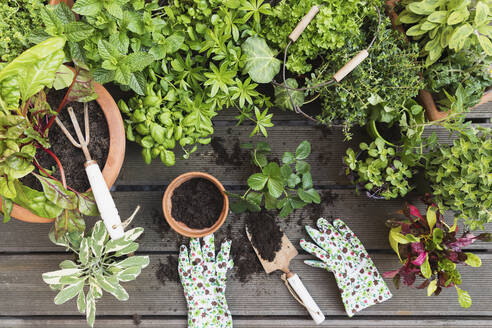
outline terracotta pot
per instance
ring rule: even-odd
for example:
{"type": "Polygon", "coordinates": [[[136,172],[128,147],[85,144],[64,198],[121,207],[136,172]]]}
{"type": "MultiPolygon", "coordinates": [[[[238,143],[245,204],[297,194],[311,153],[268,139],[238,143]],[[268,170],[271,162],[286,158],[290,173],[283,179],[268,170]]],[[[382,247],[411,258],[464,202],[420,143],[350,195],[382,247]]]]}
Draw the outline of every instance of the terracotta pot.
{"type": "Polygon", "coordinates": [[[51,5],[55,5],[61,2],[63,2],[67,4],[70,8],[73,6],[74,1],[72,0],[50,0],[49,3],[51,5]]]}
{"type": "MultiPolygon", "coordinates": [[[[105,180],[109,188],[113,185],[118,176],[123,163],[125,152],[126,143],[125,132],[122,118],[118,107],[114,100],[107,90],[101,85],[97,83],[93,83],[95,91],[98,95],[97,102],[104,113],[108,127],[110,140],[108,155],[102,173],[105,180]]],[[[54,221],[55,219],[44,218],[34,214],[22,207],[14,204],[11,216],[16,219],[27,222],[36,223],[49,223],[54,221]]],[[[84,170],[81,166],[81,175],[84,170]]],[[[0,209],[3,208],[0,201],[0,209]]]]}
{"type": "MultiPolygon", "coordinates": [[[[419,102],[425,109],[427,118],[431,121],[441,120],[447,117],[448,113],[439,110],[435,102],[431,93],[425,90],[420,90],[418,97],[419,102]]],[[[391,21],[393,28],[397,29],[401,32],[404,33],[403,27],[401,25],[397,25],[396,22],[398,16],[394,9],[395,5],[401,0],[386,0],[387,14],[391,21]]],[[[486,91],[477,105],[473,106],[470,110],[475,108],[492,100],[492,92],[488,92],[486,91]]],[[[407,39],[406,34],[404,39],[407,39]]]]}
{"type": "Polygon", "coordinates": [[[162,204],[165,218],[169,225],[178,233],[187,237],[194,237],[196,238],[205,236],[213,233],[219,229],[224,223],[229,211],[229,200],[225,192],[223,185],[214,177],[209,174],[201,172],[189,172],[179,176],[172,181],[167,188],[163,197],[162,204]],[[176,189],[185,182],[194,178],[202,178],[210,181],[219,189],[222,194],[224,199],[223,208],[217,221],[211,227],[202,229],[191,229],[182,222],[176,220],[172,215],[172,197],[176,189]]]}

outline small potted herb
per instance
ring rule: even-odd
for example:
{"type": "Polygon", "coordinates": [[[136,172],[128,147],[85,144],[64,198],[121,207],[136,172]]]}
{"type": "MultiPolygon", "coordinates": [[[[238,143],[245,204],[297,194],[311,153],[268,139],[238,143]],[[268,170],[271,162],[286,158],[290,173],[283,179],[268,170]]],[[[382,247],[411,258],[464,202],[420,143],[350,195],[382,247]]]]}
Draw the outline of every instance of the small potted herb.
{"type": "Polygon", "coordinates": [[[425,174],[429,182],[437,203],[439,204],[440,208],[453,210],[458,213],[458,217],[464,220],[468,227],[474,230],[483,227],[483,223],[492,222],[492,181],[490,177],[492,152],[492,130],[488,128],[465,128],[460,129],[460,136],[454,140],[452,145],[440,145],[436,147],[425,156],[426,160],[425,174]]]}
{"type": "MultiPolygon", "coordinates": [[[[53,37],[29,49],[0,70],[0,87],[2,91],[0,98],[0,148],[2,155],[0,159],[0,204],[6,221],[13,217],[30,222],[55,222],[57,235],[69,231],[83,231],[85,225],[82,215],[97,215],[97,208],[90,192],[85,191],[88,187],[88,180],[76,185],[67,184],[67,180],[78,181],[84,160],[78,149],[70,146],[63,146],[63,141],[69,144],[58,127],[53,125],[56,116],[65,114],[62,110],[69,102],[73,107],[82,102],[89,102],[90,107],[99,107],[101,111],[95,110],[90,112],[98,117],[96,124],[99,129],[92,129],[92,137],[106,142],[106,158],[101,154],[97,160],[106,160],[109,164],[104,166],[103,175],[108,185],[114,183],[123,162],[125,145],[123,123],[116,104],[109,94],[101,85],[93,84],[89,75],[78,68],[75,72],[62,64],[65,57],[64,51],[65,39],[53,37]],[[82,161],[77,163],[78,155],[82,161]],[[85,188],[78,188],[85,183],[85,188]],[[98,102],[92,102],[96,97],[98,102]]],[[[93,142],[93,146],[99,148],[98,142],[93,142]]]]}
{"type": "Polygon", "coordinates": [[[247,210],[254,212],[260,212],[262,205],[268,210],[280,210],[279,217],[286,217],[295,209],[299,209],[311,203],[319,204],[321,200],[318,192],[314,188],[310,168],[310,164],[305,161],[311,153],[311,144],[307,141],[303,141],[299,145],[294,153],[290,152],[285,152],[282,157],[282,163],[281,167],[277,162],[268,160],[267,155],[271,153],[271,148],[266,142],[259,142],[255,145],[251,144],[246,144],[242,145],[243,148],[251,150],[251,159],[253,164],[260,169],[260,172],[252,174],[247,181],[249,188],[243,195],[239,195],[232,193],[227,194],[235,199],[231,206],[231,210],[237,213],[241,213],[247,210]]]}
{"type": "Polygon", "coordinates": [[[446,224],[438,207],[427,196],[424,200],[427,206],[426,216],[421,215],[417,208],[411,205],[407,205],[403,212],[406,218],[402,220],[390,219],[387,224],[391,229],[389,235],[389,243],[398,256],[403,265],[400,269],[383,273],[384,278],[393,278],[396,287],[399,287],[401,280],[405,286],[413,286],[419,277],[425,280],[415,288],[422,289],[427,287],[427,296],[439,295],[443,288],[456,288],[460,305],[465,308],[471,307],[472,301],[469,293],[460,288],[463,278],[458,269],[458,265],[467,265],[473,267],[481,267],[481,259],[476,255],[462,249],[478,240],[485,241],[492,241],[492,236],[488,233],[483,233],[476,236],[468,232],[464,232],[461,236],[458,236],[457,219],[452,227],[446,224]]]}
{"type": "Polygon", "coordinates": [[[76,260],[64,260],[59,264],[60,270],[44,273],[42,277],[52,290],[59,291],[54,300],[56,305],[62,304],[76,297],[77,308],[80,313],[85,313],[89,326],[94,327],[96,312],[96,301],[103,296],[103,291],[111,294],[119,300],[124,301],[128,300],[129,296],[125,289],[119,283],[135,280],[140,274],[142,269],[146,268],[149,263],[149,256],[131,256],[138,249],[139,244],[134,241],[143,233],[144,228],[135,228],[125,232],[124,236],[117,240],[110,239],[103,221],[97,221],[90,234],[69,233],[57,238],[50,232],[50,239],[57,245],[62,246],[74,253],[76,260]]]}
{"type": "Polygon", "coordinates": [[[419,156],[413,153],[408,153],[401,147],[390,147],[382,138],[378,137],[368,145],[364,142],[360,144],[360,151],[356,154],[352,148],[348,148],[344,160],[346,167],[345,173],[356,186],[360,190],[365,190],[368,197],[378,199],[387,199],[396,198],[400,196],[405,196],[412,188],[409,181],[415,173],[414,167],[418,164],[419,156]]]}
{"type": "Polygon", "coordinates": [[[211,234],[220,228],[226,220],[229,210],[229,200],[225,192],[223,185],[214,177],[209,174],[201,172],[188,172],[177,177],[170,183],[165,192],[162,203],[165,218],[171,227],[177,232],[184,236],[197,238],[211,234]]]}

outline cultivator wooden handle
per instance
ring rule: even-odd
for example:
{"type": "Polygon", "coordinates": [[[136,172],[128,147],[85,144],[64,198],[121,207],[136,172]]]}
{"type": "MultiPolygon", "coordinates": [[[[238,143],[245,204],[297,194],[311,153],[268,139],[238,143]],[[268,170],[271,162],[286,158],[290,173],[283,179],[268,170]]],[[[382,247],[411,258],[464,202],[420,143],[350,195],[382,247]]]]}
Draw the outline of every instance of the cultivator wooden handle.
{"type": "Polygon", "coordinates": [[[293,42],[295,42],[299,37],[305,29],[314,18],[319,11],[321,9],[317,6],[313,6],[309,11],[302,19],[291,33],[288,38],[293,42]]]}

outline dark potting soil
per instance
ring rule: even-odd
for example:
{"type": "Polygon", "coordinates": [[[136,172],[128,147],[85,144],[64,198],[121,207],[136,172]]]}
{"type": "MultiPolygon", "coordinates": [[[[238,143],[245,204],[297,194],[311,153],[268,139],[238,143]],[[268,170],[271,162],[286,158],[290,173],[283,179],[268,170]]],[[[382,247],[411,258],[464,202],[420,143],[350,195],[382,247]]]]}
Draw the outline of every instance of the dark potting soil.
{"type": "Polygon", "coordinates": [[[277,252],[281,247],[281,241],[283,233],[275,220],[275,218],[265,211],[261,211],[263,212],[251,213],[246,217],[246,224],[251,237],[252,244],[256,248],[263,259],[269,261],[273,261],[277,252]]]}
{"type": "Polygon", "coordinates": [[[320,196],[321,200],[320,204],[309,204],[302,209],[301,218],[297,220],[297,225],[302,226],[306,224],[311,224],[312,221],[316,225],[317,220],[322,217],[326,218],[329,216],[328,209],[334,205],[334,201],[338,199],[339,195],[335,193],[331,190],[325,190],[323,191],[319,191],[320,196]],[[304,221],[305,217],[311,219],[308,223],[304,221]]]}
{"type": "Polygon", "coordinates": [[[213,149],[216,156],[216,164],[222,166],[227,165],[231,165],[237,167],[242,166],[247,160],[247,153],[241,149],[240,143],[238,138],[235,138],[232,152],[230,155],[227,151],[224,145],[224,138],[220,137],[213,137],[211,143],[213,149]]]}
{"type": "Polygon", "coordinates": [[[218,219],[223,209],[223,196],[221,192],[211,181],[200,178],[195,178],[187,181],[180,185],[174,192],[171,199],[172,203],[172,216],[178,221],[182,222],[192,229],[199,229],[211,227],[218,219]]]}
{"type": "MultiPolygon", "coordinates": [[[[78,191],[83,192],[87,190],[90,186],[87,178],[85,172],[84,164],[86,160],[81,149],[74,147],[55,122],[50,129],[48,136],[51,146],[50,150],[58,157],[63,167],[68,186],[78,191]]],[[[106,161],[109,150],[109,131],[105,117],[103,112],[96,101],[92,101],[88,103],[90,128],[90,140],[88,148],[91,155],[92,159],[96,160],[102,170],[106,161]]],[[[84,124],[84,107],[83,103],[75,102],[71,102],[63,108],[58,116],[62,122],[75,139],[78,140],[75,133],[70,117],[67,110],[70,105],[73,108],[82,131],[85,131],[84,124]]],[[[46,169],[54,169],[54,173],[52,174],[55,178],[60,179],[60,173],[53,158],[41,149],[37,149],[36,157],[41,166],[46,169]]],[[[64,97],[66,90],[51,90],[47,95],[47,101],[53,110],[56,110],[64,97]]],[[[21,181],[28,186],[38,190],[43,189],[38,181],[33,175],[29,175],[21,181]]]]}
{"type": "Polygon", "coordinates": [[[166,264],[161,261],[159,263],[158,269],[156,272],[156,276],[159,281],[162,285],[166,285],[166,281],[176,282],[179,283],[180,281],[178,270],[178,260],[177,256],[173,255],[168,255],[166,264]]]}

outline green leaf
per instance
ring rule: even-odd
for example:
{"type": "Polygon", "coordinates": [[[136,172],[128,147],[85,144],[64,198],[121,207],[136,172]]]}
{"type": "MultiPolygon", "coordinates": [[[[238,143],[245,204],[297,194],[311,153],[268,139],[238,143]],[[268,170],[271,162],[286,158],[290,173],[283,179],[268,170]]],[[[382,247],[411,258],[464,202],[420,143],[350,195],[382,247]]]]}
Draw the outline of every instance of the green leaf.
{"type": "Polygon", "coordinates": [[[409,242],[401,233],[401,226],[397,226],[399,227],[392,228],[390,231],[389,236],[389,242],[392,248],[398,256],[401,262],[402,261],[401,257],[399,253],[399,244],[408,244],[409,242]]]}
{"type": "Polygon", "coordinates": [[[92,286],[88,293],[86,297],[86,320],[90,327],[94,327],[96,309],[95,300],[93,295],[92,286]]]}
{"type": "Polygon", "coordinates": [[[62,184],[58,181],[33,173],[38,180],[40,181],[43,188],[44,194],[46,198],[58,206],[65,209],[76,209],[78,205],[78,199],[75,193],[64,188],[62,184]]]}
{"type": "Polygon", "coordinates": [[[290,152],[285,152],[283,155],[282,159],[282,163],[287,164],[291,164],[295,162],[295,158],[293,154],[290,152]]]}
{"type": "Polygon", "coordinates": [[[472,267],[480,267],[482,264],[481,258],[472,253],[467,252],[464,254],[468,257],[467,258],[465,261],[466,264],[472,267]]]}
{"type": "Polygon", "coordinates": [[[311,173],[309,172],[304,174],[303,173],[302,180],[302,188],[305,190],[309,189],[313,187],[313,183],[311,173]]]}
{"type": "Polygon", "coordinates": [[[71,22],[65,25],[64,27],[65,35],[69,41],[75,42],[79,42],[86,39],[91,36],[94,30],[91,26],[85,23],[78,21],[76,22],[71,22]]]}
{"type": "Polygon", "coordinates": [[[138,72],[132,72],[130,75],[130,80],[128,86],[139,95],[145,95],[146,80],[144,75],[142,72],[136,71],[138,72]]]}
{"type": "Polygon", "coordinates": [[[148,66],[154,61],[154,57],[150,54],[146,52],[136,52],[127,56],[123,62],[123,63],[128,65],[130,69],[131,72],[136,72],[141,71],[148,66]]]}
{"type": "Polygon", "coordinates": [[[305,140],[297,147],[296,152],[296,158],[297,160],[301,160],[305,159],[310,155],[311,151],[311,147],[310,143],[306,140],[305,140]]]}
{"type": "Polygon", "coordinates": [[[99,0],[76,0],[72,8],[73,11],[81,15],[88,16],[94,16],[98,14],[101,10],[103,5],[103,2],[99,0]]]}
{"type": "Polygon", "coordinates": [[[427,253],[426,259],[420,267],[421,272],[424,277],[424,278],[428,279],[430,278],[432,274],[432,270],[431,270],[429,262],[429,257],[427,253]]]}
{"type": "Polygon", "coordinates": [[[427,19],[428,21],[434,23],[442,24],[446,23],[447,15],[448,12],[446,11],[436,11],[427,17],[427,19]]]}
{"type": "Polygon", "coordinates": [[[78,200],[79,201],[78,208],[81,213],[87,216],[99,216],[99,212],[93,194],[89,190],[89,192],[77,194],[78,200]]]}
{"type": "Polygon", "coordinates": [[[96,280],[98,284],[102,289],[116,297],[119,301],[124,301],[128,300],[129,296],[125,289],[119,284],[116,278],[117,277],[108,277],[101,275],[103,274],[99,274],[97,275],[96,276],[96,280]]]}
{"type": "Polygon", "coordinates": [[[299,197],[305,202],[309,204],[315,202],[313,203],[319,204],[321,200],[320,196],[316,190],[312,188],[308,190],[299,189],[297,190],[298,192],[299,197]]]}
{"type": "Polygon", "coordinates": [[[141,272],[141,268],[137,266],[133,266],[135,267],[130,267],[125,269],[125,270],[119,272],[116,276],[120,282],[121,281],[126,282],[135,280],[140,274],[141,272]]]}
{"type": "Polygon", "coordinates": [[[296,172],[299,174],[304,174],[309,172],[310,170],[310,165],[306,162],[301,160],[296,162],[296,172]]]}
{"type": "Polygon", "coordinates": [[[431,296],[437,289],[437,284],[438,280],[437,279],[430,282],[427,288],[427,296],[431,296]]]}
{"type": "Polygon", "coordinates": [[[89,238],[85,237],[87,238],[83,238],[81,244],[80,243],[79,256],[79,261],[80,261],[82,265],[86,265],[88,263],[90,255],[90,251],[89,238]]]}
{"type": "Polygon", "coordinates": [[[478,40],[482,48],[483,48],[487,55],[492,56],[492,43],[488,37],[483,35],[479,35],[478,38],[478,40]]]}
{"type": "MultiPolygon", "coordinates": [[[[303,105],[305,100],[305,96],[303,91],[295,90],[290,90],[286,89],[283,85],[279,86],[275,85],[274,87],[275,105],[282,109],[294,110],[292,105],[291,98],[295,105],[299,107],[303,105]]],[[[294,89],[298,88],[298,82],[292,78],[288,78],[285,82],[289,88],[293,88],[294,89]]]]}
{"type": "Polygon", "coordinates": [[[270,177],[268,180],[267,185],[269,193],[275,198],[279,198],[282,194],[284,190],[284,186],[281,180],[280,180],[270,177]]]}
{"type": "Polygon", "coordinates": [[[461,289],[457,286],[455,286],[455,287],[457,291],[460,305],[464,308],[467,308],[471,307],[472,303],[472,301],[471,297],[468,292],[461,289]]]}
{"type": "Polygon", "coordinates": [[[72,82],[75,74],[70,68],[64,65],[61,65],[58,69],[56,73],[55,78],[53,82],[53,87],[57,90],[68,88],[72,82]]]}
{"type": "Polygon", "coordinates": [[[451,36],[449,43],[449,48],[453,49],[454,50],[460,50],[463,46],[465,42],[467,37],[471,35],[473,32],[473,28],[470,24],[466,23],[461,26],[455,30],[451,36]]]}
{"type": "Polygon", "coordinates": [[[476,9],[474,21],[474,26],[477,27],[482,26],[480,25],[488,24],[489,6],[480,0],[476,5],[476,9]]]}
{"type": "Polygon", "coordinates": [[[289,188],[294,188],[301,182],[301,178],[298,175],[291,173],[289,177],[287,179],[287,184],[289,188]]]}
{"type": "Polygon", "coordinates": [[[262,190],[265,186],[268,180],[268,176],[265,175],[261,173],[257,173],[252,175],[248,178],[248,186],[252,188],[254,190],[258,191],[262,190]]]}
{"type": "Polygon", "coordinates": [[[59,284],[62,277],[66,277],[70,276],[79,277],[82,273],[82,269],[76,268],[71,268],[69,269],[65,269],[44,273],[42,274],[42,278],[45,283],[48,284],[59,284]]]}
{"type": "Polygon", "coordinates": [[[113,264],[111,265],[120,268],[127,268],[137,266],[141,268],[145,268],[149,265],[150,261],[149,257],[147,256],[131,256],[119,262],[113,264]]]}
{"type": "Polygon", "coordinates": [[[268,46],[265,40],[258,37],[254,36],[248,38],[242,45],[242,49],[246,56],[244,71],[248,73],[252,80],[258,83],[268,83],[272,81],[276,74],[278,74],[280,70],[281,61],[275,57],[274,53],[268,46]]]}
{"type": "Polygon", "coordinates": [[[85,313],[86,309],[86,302],[84,292],[83,290],[79,292],[77,299],[77,308],[80,313],[85,313]]]}
{"type": "Polygon", "coordinates": [[[269,193],[265,193],[265,208],[268,210],[273,210],[277,208],[277,203],[278,203],[276,198],[275,198],[271,195],[269,193]]]}
{"type": "Polygon", "coordinates": [[[433,232],[433,242],[437,245],[441,245],[442,242],[444,237],[444,233],[443,233],[442,229],[438,228],[435,228],[433,232]]]}
{"type": "Polygon", "coordinates": [[[64,303],[78,295],[83,289],[85,281],[86,280],[80,280],[80,281],[74,284],[69,285],[61,290],[56,296],[54,299],[54,303],[57,305],[63,304],[64,303]]]}
{"type": "Polygon", "coordinates": [[[427,210],[426,217],[428,225],[429,225],[430,231],[432,231],[437,221],[436,212],[437,212],[437,208],[434,206],[429,206],[427,210]]]}
{"type": "Polygon", "coordinates": [[[11,217],[10,215],[12,211],[13,207],[13,202],[9,199],[1,197],[0,196],[0,200],[2,207],[2,212],[4,217],[3,219],[3,223],[10,221],[11,217]]]}

